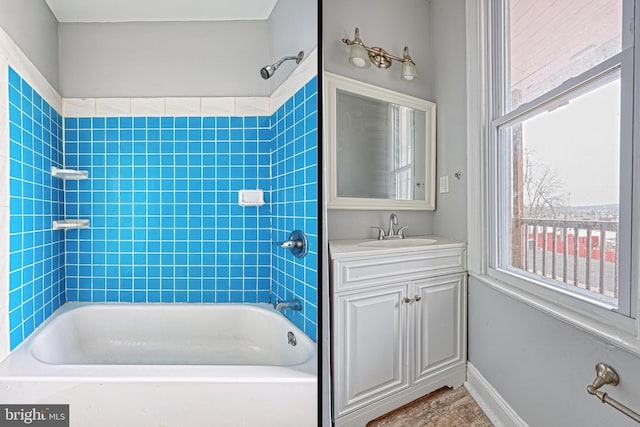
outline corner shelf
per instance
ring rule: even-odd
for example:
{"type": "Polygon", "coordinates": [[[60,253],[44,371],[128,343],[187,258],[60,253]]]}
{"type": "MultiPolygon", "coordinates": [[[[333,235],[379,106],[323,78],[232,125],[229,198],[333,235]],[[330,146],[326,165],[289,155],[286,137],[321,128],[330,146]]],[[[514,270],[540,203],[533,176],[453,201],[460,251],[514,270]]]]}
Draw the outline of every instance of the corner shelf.
{"type": "Polygon", "coordinates": [[[88,178],[88,171],[83,170],[79,170],[61,169],[54,166],[51,169],[51,175],[54,177],[65,180],[82,180],[88,178]]]}
{"type": "Polygon", "coordinates": [[[89,219],[69,219],[67,220],[61,220],[53,221],[53,229],[56,230],[79,229],[85,228],[89,228],[89,219]]]}
{"type": "MultiPolygon", "coordinates": [[[[88,171],[84,170],[80,170],[62,169],[52,166],[51,171],[51,176],[64,180],[83,180],[88,178],[88,171]]],[[[53,230],[57,230],[80,229],[89,228],[89,219],[66,219],[64,220],[59,220],[53,221],[53,230]]]]}

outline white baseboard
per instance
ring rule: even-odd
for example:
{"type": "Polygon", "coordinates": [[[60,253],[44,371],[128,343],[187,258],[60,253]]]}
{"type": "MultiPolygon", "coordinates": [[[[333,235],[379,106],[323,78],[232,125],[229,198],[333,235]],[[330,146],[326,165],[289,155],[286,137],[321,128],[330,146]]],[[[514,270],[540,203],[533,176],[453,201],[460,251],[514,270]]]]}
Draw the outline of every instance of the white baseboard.
{"type": "Polygon", "coordinates": [[[521,419],[518,415],[496,390],[481,374],[471,363],[467,363],[467,380],[464,385],[469,392],[487,416],[496,427],[528,427],[528,424],[521,419]]]}

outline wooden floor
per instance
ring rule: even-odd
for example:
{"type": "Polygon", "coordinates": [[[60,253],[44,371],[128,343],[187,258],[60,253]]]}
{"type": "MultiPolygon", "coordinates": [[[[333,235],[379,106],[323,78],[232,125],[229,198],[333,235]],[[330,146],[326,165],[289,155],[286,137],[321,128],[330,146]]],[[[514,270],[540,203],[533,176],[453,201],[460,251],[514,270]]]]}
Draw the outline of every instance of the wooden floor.
{"type": "Polygon", "coordinates": [[[464,387],[454,389],[444,388],[431,393],[368,423],[366,427],[422,427],[426,426],[435,427],[492,427],[493,425],[464,387]]]}

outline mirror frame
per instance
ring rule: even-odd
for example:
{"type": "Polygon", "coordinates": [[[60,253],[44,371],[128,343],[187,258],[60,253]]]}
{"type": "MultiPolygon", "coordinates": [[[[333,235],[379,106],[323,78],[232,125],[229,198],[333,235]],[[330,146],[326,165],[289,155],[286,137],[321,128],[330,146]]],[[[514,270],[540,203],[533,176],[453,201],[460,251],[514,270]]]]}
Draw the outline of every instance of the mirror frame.
{"type": "Polygon", "coordinates": [[[325,71],[323,83],[325,88],[325,130],[328,143],[327,181],[328,187],[327,198],[327,209],[377,210],[435,210],[436,156],[436,104],[426,100],[372,85],[331,73],[325,71]],[[337,94],[338,90],[387,102],[394,103],[424,111],[426,115],[425,146],[425,200],[402,200],[348,197],[339,197],[337,193],[337,94]]]}

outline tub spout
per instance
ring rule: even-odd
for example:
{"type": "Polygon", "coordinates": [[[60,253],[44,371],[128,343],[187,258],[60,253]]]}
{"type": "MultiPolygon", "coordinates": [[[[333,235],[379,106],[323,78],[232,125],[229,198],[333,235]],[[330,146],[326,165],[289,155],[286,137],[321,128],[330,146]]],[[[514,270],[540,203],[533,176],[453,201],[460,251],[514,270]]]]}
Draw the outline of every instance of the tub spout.
{"type": "Polygon", "coordinates": [[[276,300],[276,302],[274,306],[276,310],[281,312],[286,309],[294,310],[299,312],[302,308],[301,304],[299,300],[295,299],[296,300],[292,300],[282,301],[276,300]]]}

